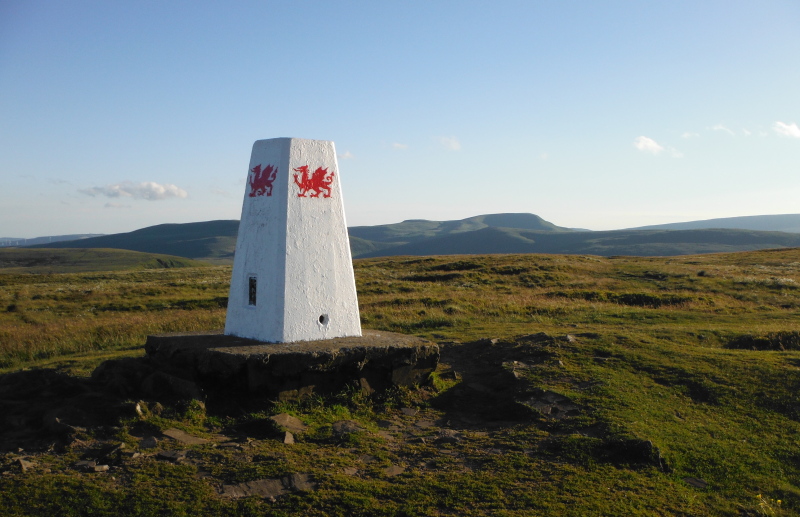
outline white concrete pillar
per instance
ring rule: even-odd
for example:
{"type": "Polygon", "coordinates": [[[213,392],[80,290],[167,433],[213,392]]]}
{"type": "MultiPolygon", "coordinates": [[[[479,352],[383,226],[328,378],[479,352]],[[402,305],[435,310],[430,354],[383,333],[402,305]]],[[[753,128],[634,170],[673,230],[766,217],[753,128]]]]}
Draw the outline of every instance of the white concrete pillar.
{"type": "Polygon", "coordinates": [[[360,318],[334,142],[291,138],[258,140],[253,145],[236,248],[226,317],[225,334],[271,342],[285,343],[361,335],[360,318]]]}

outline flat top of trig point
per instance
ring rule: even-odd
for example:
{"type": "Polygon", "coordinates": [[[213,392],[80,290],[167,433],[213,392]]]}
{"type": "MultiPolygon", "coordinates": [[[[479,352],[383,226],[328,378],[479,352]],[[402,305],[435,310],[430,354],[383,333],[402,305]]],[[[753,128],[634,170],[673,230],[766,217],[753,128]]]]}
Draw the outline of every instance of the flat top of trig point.
{"type": "Polygon", "coordinates": [[[364,348],[409,348],[429,346],[436,346],[433,342],[414,336],[382,331],[364,330],[361,337],[343,337],[311,341],[301,341],[289,343],[270,343],[223,334],[222,331],[208,332],[173,333],[148,336],[147,347],[159,348],[162,353],[164,348],[179,349],[191,348],[195,351],[202,349],[237,355],[309,354],[317,352],[328,352],[339,349],[364,348]]]}

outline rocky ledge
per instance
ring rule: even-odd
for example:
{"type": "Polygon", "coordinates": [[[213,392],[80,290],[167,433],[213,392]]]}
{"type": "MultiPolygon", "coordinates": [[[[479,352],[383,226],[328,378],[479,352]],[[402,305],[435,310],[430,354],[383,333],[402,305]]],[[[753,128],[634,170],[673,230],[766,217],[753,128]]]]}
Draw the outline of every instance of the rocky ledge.
{"type": "Polygon", "coordinates": [[[268,343],[216,333],[178,333],[149,336],[145,345],[146,358],[106,361],[93,374],[94,379],[123,392],[141,392],[162,395],[171,394],[179,398],[203,398],[207,391],[237,392],[283,400],[296,399],[316,393],[330,393],[356,383],[367,392],[380,391],[392,386],[408,386],[425,383],[438,364],[440,348],[436,344],[417,337],[387,332],[365,330],[363,336],[291,343],[268,343]]]}

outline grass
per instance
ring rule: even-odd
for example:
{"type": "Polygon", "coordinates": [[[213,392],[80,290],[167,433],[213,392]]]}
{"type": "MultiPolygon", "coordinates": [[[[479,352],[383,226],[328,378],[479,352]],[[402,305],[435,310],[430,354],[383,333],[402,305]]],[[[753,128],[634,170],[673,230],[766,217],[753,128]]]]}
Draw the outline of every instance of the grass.
{"type": "MultiPolygon", "coordinates": [[[[99,515],[219,514],[274,515],[787,515],[800,514],[800,350],[800,249],[664,258],[520,255],[364,259],[354,264],[364,327],[415,334],[442,343],[442,361],[431,386],[370,397],[353,390],[335,396],[256,406],[225,404],[163,406],[148,400],[145,416],[126,416],[112,428],[86,429],[82,441],[124,441],[135,447],[141,434],[177,427],[199,436],[248,436],[231,449],[212,443],[191,447],[189,463],[173,464],[148,457],[120,464],[112,474],[84,474],[73,469],[80,447],[31,453],[39,466],[25,473],[13,470],[14,455],[0,456],[0,504],[8,514],[99,515]],[[317,490],[292,493],[272,501],[254,497],[230,501],[217,495],[218,486],[298,473],[309,472],[318,480],[317,490]],[[309,427],[290,447],[275,439],[267,416],[284,411],[302,419],[309,427]],[[541,410],[545,397],[557,397],[575,414],[566,418],[541,410]],[[337,438],[332,432],[333,422],[354,419],[364,431],[337,438]],[[445,429],[461,433],[454,443],[439,440],[445,429]],[[389,477],[385,470],[400,465],[404,472],[389,477]],[[420,414],[409,417],[400,408],[417,408],[420,414]],[[686,479],[702,480],[699,488],[686,479]]],[[[223,325],[230,267],[38,275],[0,274],[0,386],[24,369],[50,368],[65,373],[64,382],[80,383],[102,359],[140,354],[145,335],[157,332],[218,329],[223,325]]]]}

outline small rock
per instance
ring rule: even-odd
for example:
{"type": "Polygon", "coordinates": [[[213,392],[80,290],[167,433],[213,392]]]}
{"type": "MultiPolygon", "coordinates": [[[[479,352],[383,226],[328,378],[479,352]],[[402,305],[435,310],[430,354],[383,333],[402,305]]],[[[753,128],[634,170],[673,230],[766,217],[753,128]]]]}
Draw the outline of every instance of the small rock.
{"type": "Polygon", "coordinates": [[[565,336],[565,340],[570,343],[574,343],[578,340],[577,339],[574,335],[570,334],[568,334],[565,336]]]}
{"type": "Polygon", "coordinates": [[[294,444],[295,440],[293,434],[290,432],[286,431],[283,436],[283,440],[282,440],[284,444],[294,444]]]}
{"type": "Polygon", "coordinates": [[[405,469],[404,467],[397,466],[395,465],[391,465],[383,471],[385,475],[389,477],[393,477],[402,473],[406,470],[405,469]]]}
{"type": "Polygon", "coordinates": [[[376,459],[375,457],[370,455],[365,454],[358,457],[359,461],[363,462],[364,463],[370,463],[375,461],[376,459]]]}
{"type": "Polygon", "coordinates": [[[407,408],[401,408],[401,412],[406,416],[414,416],[418,414],[419,410],[415,408],[409,408],[405,407],[407,408]]]}
{"type": "Polygon", "coordinates": [[[342,420],[336,422],[332,424],[332,430],[335,437],[341,438],[347,435],[364,431],[364,429],[358,422],[351,420],[342,420]]]}
{"type": "Polygon", "coordinates": [[[414,424],[415,427],[420,428],[427,428],[432,427],[436,424],[432,421],[426,420],[420,420],[414,424]]]}
{"type": "Polygon", "coordinates": [[[107,465],[95,465],[93,469],[90,471],[95,472],[106,472],[110,470],[110,467],[107,465]]]}
{"type": "Polygon", "coordinates": [[[311,491],[316,489],[318,485],[310,474],[306,473],[296,473],[290,475],[288,478],[288,487],[299,491],[311,491]]]}
{"type": "Polygon", "coordinates": [[[235,498],[233,499],[251,496],[258,496],[268,498],[275,498],[286,494],[288,491],[281,479],[261,479],[248,482],[230,485],[223,485],[221,492],[222,497],[235,498]]]}
{"type": "Polygon", "coordinates": [[[188,451],[184,450],[167,450],[165,451],[161,451],[157,454],[157,458],[169,461],[175,462],[179,462],[185,459],[187,455],[188,451]]]}
{"type": "Polygon", "coordinates": [[[435,442],[439,444],[454,444],[460,442],[462,438],[462,435],[456,431],[451,429],[443,429],[439,431],[439,435],[435,442]]]}
{"type": "Polygon", "coordinates": [[[302,433],[308,428],[301,420],[285,413],[276,415],[269,417],[276,424],[283,429],[295,433],[302,433]]]}
{"type": "Polygon", "coordinates": [[[395,425],[393,421],[387,420],[378,420],[377,423],[378,427],[385,429],[390,428],[395,425]]]}
{"type": "Polygon", "coordinates": [[[699,478],[691,477],[687,477],[682,479],[688,484],[697,488],[706,488],[707,486],[707,482],[699,478]]]}
{"type": "Polygon", "coordinates": [[[172,439],[178,442],[189,445],[195,445],[204,444],[209,442],[209,440],[202,438],[196,437],[178,429],[171,428],[162,432],[163,435],[172,439]]]}
{"type": "Polygon", "coordinates": [[[155,437],[151,436],[146,436],[140,441],[139,446],[142,448],[147,449],[151,449],[157,447],[158,441],[155,437]]]}
{"type": "Polygon", "coordinates": [[[344,474],[349,476],[353,476],[357,475],[358,471],[358,469],[354,467],[347,467],[342,470],[344,474]]]}
{"type": "Polygon", "coordinates": [[[86,472],[94,472],[97,465],[97,461],[87,460],[83,460],[75,463],[74,466],[77,469],[86,472]]]}
{"type": "Polygon", "coordinates": [[[25,472],[35,467],[35,463],[21,458],[18,458],[16,461],[20,468],[22,472],[25,472]]]}

